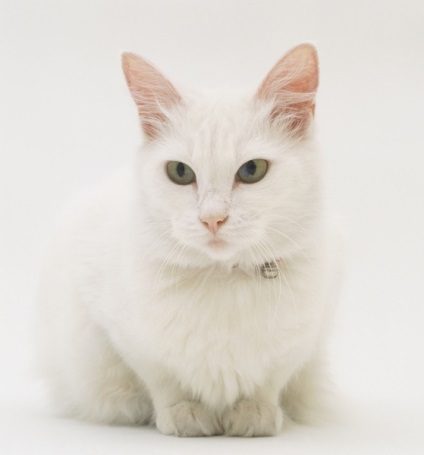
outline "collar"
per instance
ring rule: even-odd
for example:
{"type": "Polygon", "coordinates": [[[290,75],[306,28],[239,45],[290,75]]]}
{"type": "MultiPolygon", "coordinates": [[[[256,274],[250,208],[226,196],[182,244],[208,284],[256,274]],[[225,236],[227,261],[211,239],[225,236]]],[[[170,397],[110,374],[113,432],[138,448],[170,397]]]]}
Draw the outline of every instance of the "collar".
{"type": "MultiPolygon", "coordinates": [[[[264,278],[269,279],[274,279],[278,277],[280,271],[279,264],[282,260],[282,258],[276,258],[269,261],[265,262],[261,265],[257,267],[257,269],[264,278]]],[[[237,264],[233,266],[233,269],[236,269],[240,266],[237,264]]]]}

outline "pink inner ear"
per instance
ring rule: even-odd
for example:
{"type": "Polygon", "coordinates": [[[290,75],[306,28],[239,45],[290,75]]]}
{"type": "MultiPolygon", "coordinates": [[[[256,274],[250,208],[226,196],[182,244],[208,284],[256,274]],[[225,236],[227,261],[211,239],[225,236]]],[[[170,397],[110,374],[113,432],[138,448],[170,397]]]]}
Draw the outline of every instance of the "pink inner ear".
{"type": "Polygon", "coordinates": [[[314,113],[315,107],[315,96],[318,86],[318,59],[316,51],[314,47],[308,44],[302,44],[289,51],[284,57],[280,59],[268,74],[260,86],[257,93],[258,99],[274,102],[274,108],[272,112],[272,118],[282,120],[293,131],[300,134],[305,132],[314,113]]]}
{"type": "Polygon", "coordinates": [[[172,84],[155,68],[143,59],[131,53],[124,53],[122,56],[122,64],[124,72],[130,92],[137,106],[144,131],[148,138],[152,139],[157,136],[161,128],[167,119],[165,110],[182,101],[181,97],[172,84]]]}

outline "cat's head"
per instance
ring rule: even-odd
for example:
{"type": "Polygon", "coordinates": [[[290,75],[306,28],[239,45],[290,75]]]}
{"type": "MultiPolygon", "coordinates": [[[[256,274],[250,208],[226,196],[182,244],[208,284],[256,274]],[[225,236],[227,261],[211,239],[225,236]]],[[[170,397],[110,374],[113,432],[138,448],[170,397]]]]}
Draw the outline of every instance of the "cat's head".
{"type": "Polygon", "coordinates": [[[154,67],[139,57],[127,53],[123,54],[123,68],[131,94],[136,104],[146,140],[139,157],[145,216],[157,234],[168,246],[169,253],[185,263],[206,261],[230,264],[259,264],[276,258],[288,256],[299,247],[318,211],[318,180],[316,168],[317,159],[311,133],[318,79],[318,60],[314,47],[305,44],[292,49],[273,67],[255,93],[244,96],[216,93],[190,95],[181,93],[154,67]]]}

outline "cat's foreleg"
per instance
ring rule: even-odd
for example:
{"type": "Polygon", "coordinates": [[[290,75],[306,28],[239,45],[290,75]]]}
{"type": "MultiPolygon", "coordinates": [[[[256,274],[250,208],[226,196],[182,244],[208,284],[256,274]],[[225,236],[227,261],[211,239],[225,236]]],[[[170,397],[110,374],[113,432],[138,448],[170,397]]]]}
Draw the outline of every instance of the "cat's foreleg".
{"type": "Polygon", "coordinates": [[[208,436],[222,434],[222,428],[217,415],[200,402],[192,399],[189,394],[184,392],[175,378],[163,368],[157,365],[150,364],[143,378],[147,384],[151,395],[155,411],[156,428],[163,434],[185,437],[208,436]]]}
{"type": "Polygon", "coordinates": [[[283,413],[279,403],[280,382],[277,377],[273,377],[267,384],[257,390],[253,396],[242,398],[224,412],[221,419],[225,434],[232,436],[271,436],[277,434],[281,431],[283,423],[283,413]]]}

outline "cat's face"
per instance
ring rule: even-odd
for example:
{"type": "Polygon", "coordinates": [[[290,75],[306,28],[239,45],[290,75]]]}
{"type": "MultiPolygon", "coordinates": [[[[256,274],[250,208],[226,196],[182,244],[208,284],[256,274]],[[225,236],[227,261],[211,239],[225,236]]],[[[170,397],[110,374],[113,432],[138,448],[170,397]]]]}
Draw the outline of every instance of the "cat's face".
{"type": "Polygon", "coordinates": [[[175,241],[175,253],[184,262],[201,258],[233,264],[252,263],[257,265],[290,254],[314,217],[317,201],[316,152],[308,135],[310,115],[314,104],[305,97],[301,98],[302,108],[298,112],[293,101],[293,91],[286,91],[291,104],[277,104],[273,93],[271,102],[267,92],[269,83],[275,86],[275,75],[271,72],[255,96],[242,98],[214,95],[182,98],[166,80],[162,83],[164,92],[160,93],[161,110],[152,112],[146,123],[146,95],[139,92],[134,96],[138,104],[143,125],[149,139],[139,157],[142,186],[149,217],[157,227],[157,235],[175,241]]]}
{"type": "Polygon", "coordinates": [[[240,262],[242,256],[246,255],[261,262],[290,250],[298,237],[299,230],[313,212],[316,194],[315,155],[312,144],[305,141],[301,143],[274,134],[263,117],[264,113],[255,112],[254,106],[237,102],[232,109],[224,106],[216,112],[206,109],[203,118],[199,113],[200,106],[195,106],[175,118],[175,127],[160,141],[153,143],[142,152],[142,179],[150,209],[175,240],[181,244],[203,253],[216,260],[240,262]]]}

